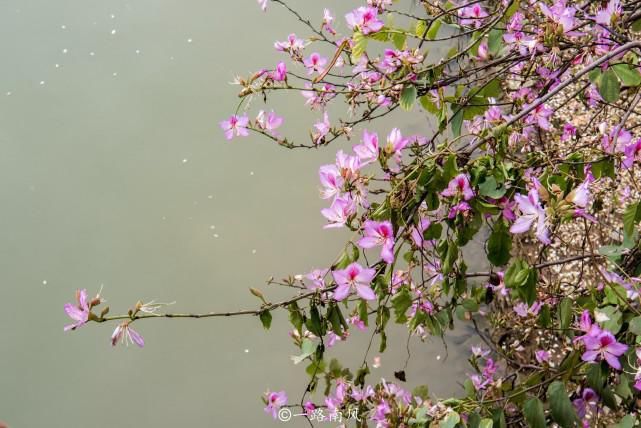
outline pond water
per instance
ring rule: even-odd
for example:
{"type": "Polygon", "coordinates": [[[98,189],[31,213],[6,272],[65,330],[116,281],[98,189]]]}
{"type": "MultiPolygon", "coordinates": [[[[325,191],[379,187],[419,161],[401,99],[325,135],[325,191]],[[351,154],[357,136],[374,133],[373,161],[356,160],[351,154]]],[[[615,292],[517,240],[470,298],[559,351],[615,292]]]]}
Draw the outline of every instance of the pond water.
{"type": "MultiPolygon", "coordinates": [[[[280,426],[263,413],[260,395],[267,389],[285,389],[296,399],[306,383],[303,366],[294,366],[288,357],[296,352],[287,335],[285,314],[275,314],[272,330],[266,334],[255,317],[205,320],[153,320],[137,324],[147,343],[144,349],[111,347],[108,341],[114,325],[96,325],[63,334],[67,319],[62,308],[80,287],[95,293],[101,288],[113,312],[123,313],[138,300],[177,301],[171,309],[181,313],[250,308],[259,304],[247,287],[263,288],[266,278],[302,272],[331,263],[346,236],[338,231],[323,231],[317,176],[317,166],[332,160],[337,149],[353,144],[345,142],[318,152],[287,151],[256,137],[226,143],[217,123],[235,110],[237,88],[228,84],[236,73],[246,74],[279,60],[271,45],[293,31],[305,34],[304,28],[275,4],[263,15],[254,0],[229,1],[123,0],[3,0],[0,4],[0,47],[5,65],[0,69],[0,256],[0,418],[13,427],[153,427],[280,426]]],[[[410,383],[429,382],[434,394],[445,395],[459,388],[452,380],[463,379],[470,333],[463,328],[450,335],[448,360],[439,341],[411,343],[412,360],[407,371],[410,383]]],[[[273,106],[288,119],[283,132],[303,138],[318,114],[301,111],[302,97],[297,93],[275,99],[273,106]]],[[[393,334],[376,375],[389,379],[405,358],[405,334],[393,334]]],[[[359,1],[291,2],[305,14],[321,17],[323,6],[329,6],[339,18],[359,1]]],[[[336,345],[335,354],[360,359],[369,335],[354,333],[349,342],[336,345]]],[[[430,131],[418,116],[415,122],[393,122],[408,133],[430,131]]],[[[268,290],[273,300],[287,296],[283,290],[268,290]]],[[[263,101],[255,100],[250,113],[255,114],[263,101]]],[[[288,426],[308,426],[297,420],[288,426]]]]}

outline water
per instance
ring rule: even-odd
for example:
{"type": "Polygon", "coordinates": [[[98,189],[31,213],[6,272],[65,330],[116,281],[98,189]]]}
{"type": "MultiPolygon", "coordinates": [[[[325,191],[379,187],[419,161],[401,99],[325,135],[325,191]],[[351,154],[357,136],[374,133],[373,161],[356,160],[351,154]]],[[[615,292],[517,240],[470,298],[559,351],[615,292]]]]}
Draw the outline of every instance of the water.
{"type": "MultiPolygon", "coordinates": [[[[237,87],[228,85],[235,73],[245,74],[278,61],[271,43],[292,31],[306,33],[274,4],[265,17],[253,0],[227,2],[148,0],[127,1],[69,0],[3,0],[0,6],[0,45],[4,66],[0,70],[0,272],[2,284],[0,295],[0,417],[12,427],[279,426],[263,414],[260,396],[267,388],[288,390],[295,399],[305,383],[304,367],[294,367],[288,357],[296,352],[286,335],[284,314],[275,314],[273,330],[265,334],[256,318],[193,320],[153,320],[136,325],[147,341],[145,349],[112,349],[108,340],[114,325],[95,325],[65,334],[61,328],[68,321],[62,309],[79,287],[95,294],[101,286],[113,312],[123,313],[138,300],[176,301],[174,311],[230,310],[255,307],[259,302],[247,291],[250,286],[263,288],[266,277],[304,272],[330,263],[346,236],[337,231],[323,231],[319,210],[326,203],[317,197],[317,167],[331,160],[339,146],[318,152],[290,152],[255,137],[226,143],[217,123],[235,110],[237,87]]],[[[450,394],[465,368],[464,353],[456,351],[469,346],[468,333],[458,330],[450,342],[448,361],[440,342],[413,343],[408,378],[412,383],[429,382],[435,394],[450,394]]],[[[302,96],[294,93],[274,101],[275,109],[288,118],[283,131],[301,137],[319,114],[300,111],[302,96]]],[[[390,378],[405,357],[405,335],[394,335],[375,375],[390,378]]],[[[322,16],[322,6],[329,6],[339,17],[359,2],[326,1],[316,5],[298,0],[291,3],[306,13],[322,16]]],[[[361,355],[363,345],[337,344],[336,355],[361,355]]],[[[400,123],[408,133],[429,131],[425,124],[405,121],[400,123]]],[[[283,290],[269,290],[272,301],[287,296],[283,290]]],[[[350,340],[364,344],[369,337],[355,332],[350,340]]],[[[262,102],[255,99],[251,112],[255,113],[262,102]]]]}

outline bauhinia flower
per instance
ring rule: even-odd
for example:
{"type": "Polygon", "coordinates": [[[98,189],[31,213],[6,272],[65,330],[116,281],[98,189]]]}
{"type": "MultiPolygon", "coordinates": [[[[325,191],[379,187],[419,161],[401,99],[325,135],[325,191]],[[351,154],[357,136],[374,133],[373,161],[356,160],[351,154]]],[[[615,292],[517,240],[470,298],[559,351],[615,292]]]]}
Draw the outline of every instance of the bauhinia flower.
{"type": "Polygon", "coordinates": [[[337,284],[337,287],[334,292],[334,298],[338,301],[342,301],[354,290],[362,299],[369,300],[374,300],[376,297],[370,286],[371,282],[376,274],[376,270],[372,268],[364,268],[356,262],[354,262],[342,270],[338,270],[331,272],[337,284]]]}
{"type": "Polygon", "coordinates": [[[83,325],[89,320],[90,310],[86,289],[76,291],[76,296],[77,304],[66,303],[63,308],[67,314],[74,322],[64,327],[64,331],[73,330],[83,325]]]}
{"type": "Polygon", "coordinates": [[[348,27],[352,30],[360,31],[361,33],[366,35],[372,33],[380,31],[384,25],[383,22],[378,19],[378,9],[371,7],[360,7],[345,15],[345,17],[348,27]]]}
{"type": "Polygon", "coordinates": [[[266,11],[268,0],[257,0],[257,2],[259,5],[262,11],[266,11]]]}
{"type": "Polygon", "coordinates": [[[564,33],[570,32],[575,26],[575,18],[576,8],[572,7],[567,7],[565,0],[556,0],[550,8],[543,2],[539,2],[538,5],[544,15],[553,22],[562,27],[564,33]]]}
{"type": "Polygon", "coordinates": [[[287,404],[287,396],[285,391],[276,392],[272,392],[268,391],[265,395],[264,402],[265,400],[266,406],[264,409],[265,413],[271,414],[274,419],[278,419],[278,412],[280,408],[287,404]]]}
{"type": "Polygon", "coordinates": [[[343,227],[346,223],[349,217],[356,212],[355,204],[352,198],[347,194],[337,197],[332,203],[330,207],[321,210],[321,214],[331,222],[323,227],[325,228],[336,228],[343,227]]]}
{"type": "Polygon", "coordinates": [[[276,81],[285,81],[287,78],[287,68],[285,63],[281,61],[277,65],[274,71],[272,71],[270,75],[273,80],[276,81]]]}
{"type": "Polygon", "coordinates": [[[382,246],[381,253],[381,257],[386,263],[391,264],[394,260],[394,247],[395,241],[393,228],[391,222],[387,221],[379,222],[371,220],[367,220],[364,225],[364,237],[358,240],[358,244],[360,247],[368,249],[377,246],[382,246]]]}
{"type": "Polygon", "coordinates": [[[308,76],[315,72],[322,73],[327,62],[327,58],[323,57],[319,53],[315,52],[303,61],[304,65],[308,70],[308,76]]]}
{"type": "Polygon", "coordinates": [[[321,197],[324,199],[329,199],[338,196],[342,191],[344,184],[344,180],[335,164],[329,164],[320,167],[319,172],[320,183],[324,187],[321,190],[321,197]]]}
{"type": "Polygon", "coordinates": [[[619,359],[619,357],[627,351],[628,346],[622,343],[617,342],[616,337],[610,332],[605,330],[596,335],[587,335],[583,340],[587,349],[582,356],[582,360],[588,362],[593,362],[597,360],[605,360],[613,368],[617,370],[621,370],[621,365],[619,359]]]}
{"type": "Polygon", "coordinates": [[[125,321],[118,325],[114,331],[111,337],[112,346],[116,346],[119,341],[123,344],[127,346],[131,343],[131,344],[135,344],[140,347],[144,347],[144,340],[142,336],[130,327],[130,321],[125,321]]]}
{"type": "Polygon", "coordinates": [[[353,149],[356,154],[361,160],[363,164],[367,164],[373,162],[378,158],[379,154],[379,145],[378,136],[376,132],[371,133],[364,129],[362,139],[362,143],[353,147],[353,149]]]}
{"type": "Polygon", "coordinates": [[[442,196],[451,197],[455,197],[460,196],[466,201],[467,201],[473,198],[475,194],[473,190],[470,185],[469,176],[466,174],[459,174],[450,181],[447,188],[443,191],[441,193],[442,196]]]}
{"type": "Polygon", "coordinates": [[[233,115],[228,119],[220,122],[220,126],[223,130],[227,140],[231,140],[234,136],[248,136],[249,134],[248,129],[249,119],[245,113],[241,116],[233,115]]]}
{"type": "Polygon", "coordinates": [[[606,9],[600,9],[597,13],[595,17],[595,21],[599,24],[606,26],[610,26],[620,16],[622,12],[622,8],[619,0],[610,0],[607,5],[606,9]]]}
{"type": "Polygon", "coordinates": [[[543,244],[550,244],[549,232],[546,225],[546,218],[545,211],[539,201],[538,191],[535,189],[531,189],[526,197],[520,194],[516,194],[514,198],[521,212],[521,214],[512,225],[509,231],[516,234],[528,232],[533,225],[536,224],[536,236],[543,244]]]}
{"type": "Polygon", "coordinates": [[[282,117],[276,115],[274,110],[267,114],[261,109],[256,119],[256,123],[260,129],[264,130],[271,135],[276,135],[275,130],[282,125],[283,121],[282,117]]]}

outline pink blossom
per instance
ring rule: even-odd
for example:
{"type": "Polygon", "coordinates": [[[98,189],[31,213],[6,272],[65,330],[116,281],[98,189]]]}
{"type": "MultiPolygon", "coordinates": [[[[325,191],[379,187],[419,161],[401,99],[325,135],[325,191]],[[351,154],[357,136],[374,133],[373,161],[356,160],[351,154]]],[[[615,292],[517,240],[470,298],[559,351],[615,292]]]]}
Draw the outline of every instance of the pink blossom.
{"type": "Polygon", "coordinates": [[[448,213],[448,219],[454,219],[460,213],[464,216],[466,216],[469,211],[471,210],[471,206],[466,202],[462,201],[457,204],[451,207],[448,213]]]}
{"type": "Polygon", "coordinates": [[[323,15],[322,28],[329,32],[330,34],[335,35],[336,35],[336,31],[334,29],[332,25],[334,18],[331,13],[330,9],[325,8],[323,12],[323,15]]]}
{"type": "Polygon", "coordinates": [[[344,226],[351,215],[355,214],[355,206],[354,202],[350,196],[347,193],[346,195],[337,197],[332,203],[330,207],[321,210],[321,213],[330,223],[324,226],[324,228],[338,228],[344,226]]]}
{"type": "Polygon", "coordinates": [[[575,126],[570,123],[566,123],[563,127],[563,133],[561,137],[561,141],[564,142],[568,141],[572,138],[576,136],[577,130],[575,126]]]}
{"type": "Polygon", "coordinates": [[[274,71],[270,74],[271,78],[275,81],[285,81],[287,78],[287,68],[285,63],[281,61],[277,65],[274,71]]]}
{"type": "Polygon", "coordinates": [[[319,144],[323,142],[326,136],[329,132],[331,128],[331,124],[330,124],[327,112],[324,112],[323,121],[315,123],[314,127],[318,132],[313,134],[312,137],[314,143],[319,144]]]}
{"type": "Polygon", "coordinates": [[[448,187],[443,191],[441,193],[442,196],[451,197],[457,197],[461,196],[465,201],[468,201],[476,195],[470,185],[469,176],[462,173],[453,178],[448,184],[448,187]]]}
{"type": "Polygon", "coordinates": [[[595,17],[595,21],[599,24],[606,26],[610,26],[622,13],[622,8],[619,0],[610,0],[607,5],[606,9],[599,9],[595,17]]]}
{"type": "Polygon", "coordinates": [[[405,148],[409,142],[409,140],[403,137],[400,130],[397,128],[393,128],[389,135],[388,135],[386,144],[383,149],[386,154],[390,155],[395,154],[400,155],[401,150],[405,148]]]}
{"type": "Polygon", "coordinates": [[[549,117],[553,115],[553,110],[544,104],[540,104],[526,117],[526,123],[531,124],[536,123],[540,128],[545,130],[549,130],[551,126],[549,121],[549,117]]]}
{"type": "Polygon", "coordinates": [[[359,171],[362,166],[359,158],[355,156],[347,155],[343,150],[339,150],[336,155],[336,165],[342,177],[348,180],[353,180],[359,177],[359,171]]]}
{"type": "Polygon", "coordinates": [[[220,126],[223,130],[227,140],[231,140],[234,136],[234,134],[237,136],[248,136],[249,134],[247,128],[249,123],[249,119],[245,113],[241,116],[233,115],[227,120],[220,122],[220,126]]]}
{"type": "Polygon", "coordinates": [[[283,118],[278,116],[272,111],[265,116],[265,111],[261,110],[258,115],[256,119],[256,123],[260,129],[264,130],[268,133],[272,135],[276,135],[275,130],[283,124],[283,118]]]}
{"type": "Polygon", "coordinates": [[[269,390],[266,394],[265,401],[267,405],[264,409],[265,413],[271,414],[274,419],[278,419],[278,412],[280,408],[287,404],[287,396],[285,391],[275,392],[269,392],[269,390]]]}
{"type": "Polygon", "coordinates": [[[125,321],[118,325],[112,334],[111,339],[112,346],[116,346],[119,341],[123,344],[127,346],[131,343],[131,344],[135,344],[140,347],[144,347],[144,340],[142,336],[130,327],[130,321],[125,321]]]}
{"type": "Polygon", "coordinates": [[[460,19],[460,24],[464,26],[470,26],[478,28],[483,24],[483,18],[486,18],[488,15],[487,11],[478,3],[476,3],[469,6],[458,9],[458,15],[460,19]]]}
{"type": "Polygon", "coordinates": [[[605,360],[613,368],[617,370],[621,370],[621,365],[618,358],[625,353],[628,348],[628,346],[617,341],[613,334],[608,331],[603,331],[596,336],[587,336],[584,340],[586,351],[582,356],[582,360],[588,362],[593,362],[597,360],[605,360]]]}
{"type": "Polygon", "coordinates": [[[325,287],[325,277],[329,271],[329,269],[314,269],[304,277],[311,281],[311,284],[307,285],[310,290],[314,290],[325,287]]]}
{"type": "Polygon", "coordinates": [[[327,62],[327,59],[316,52],[314,52],[307,58],[303,60],[304,65],[308,70],[308,76],[315,72],[322,73],[327,62]]]}
{"type": "Polygon", "coordinates": [[[293,53],[299,53],[304,47],[304,41],[296,37],[297,36],[293,33],[288,36],[287,41],[280,42],[278,41],[274,43],[275,50],[293,53]]]}
{"type": "Polygon", "coordinates": [[[625,156],[622,164],[624,169],[628,169],[632,167],[635,162],[641,162],[641,139],[637,139],[636,141],[629,144],[625,146],[624,151],[625,156]]]}
{"type": "Polygon", "coordinates": [[[366,130],[363,130],[362,143],[353,147],[353,149],[356,154],[361,160],[365,164],[371,163],[377,159],[379,154],[379,148],[378,135],[374,132],[370,133],[366,130]]]}
{"type": "Polygon", "coordinates": [[[364,268],[356,262],[354,262],[342,270],[338,270],[331,272],[337,284],[337,287],[334,292],[334,298],[338,301],[344,300],[354,289],[360,298],[367,300],[374,300],[376,297],[370,286],[371,282],[376,274],[376,270],[372,268],[364,268]]]}
{"type": "Polygon", "coordinates": [[[319,176],[321,184],[324,187],[321,191],[321,197],[324,199],[330,199],[341,194],[344,184],[344,180],[341,175],[340,172],[335,164],[322,165],[319,170],[319,176]]]}
{"type": "Polygon", "coordinates": [[[64,331],[73,330],[85,324],[89,320],[90,311],[86,288],[81,290],[77,290],[76,295],[77,304],[66,303],[63,308],[67,314],[74,322],[64,327],[64,331]]]}
{"type": "Polygon", "coordinates": [[[393,229],[391,222],[387,221],[378,222],[371,220],[367,220],[364,225],[364,237],[360,238],[358,242],[359,246],[366,249],[372,248],[376,246],[382,246],[381,253],[381,258],[390,265],[394,260],[394,247],[395,241],[393,229]]]}
{"type": "Polygon", "coordinates": [[[378,9],[371,7],[360,7],[345,15],[348,27],[352,30],[359,31],[365,35],[380,31],[384,25],[383,22],[378,19],[378,9]]]}
{"type": "Polygon", "coordinates": [[[550,355],[549,351],[543,350],[536,350],[535,353],[535,358],[541,365],[545,362],[549,361],[550,355]]]}
{"type": "Polygon", "coordinates": [[[565,0],[555,0],[554,4],[549,8],[543,1],[538,3],[539,7],[544,15],[553,22],[562,27],[564,33],[570,32],[575,26],[575,18],[576,8],[572,7],[567,7],[565,0]]]}
{"type": "Polygon", "coordinates": [[[262,11],[266,11],[268,0],[257,0],[257,2],[261,8],[262,11]]]}
{"type": "Polygon", "coordinates": [[[521,214],[510,228],[510,232],[517,234],[527,232],[536,222],[536,236],[543,244],[550,244],[549,233],[546,224],[546,218],[545,211],[542,207],[539,201],[538,191],[535,189],[531,189],[526,197],[520,194],[515,194],[514,199],[518,205],[521,214]]]}

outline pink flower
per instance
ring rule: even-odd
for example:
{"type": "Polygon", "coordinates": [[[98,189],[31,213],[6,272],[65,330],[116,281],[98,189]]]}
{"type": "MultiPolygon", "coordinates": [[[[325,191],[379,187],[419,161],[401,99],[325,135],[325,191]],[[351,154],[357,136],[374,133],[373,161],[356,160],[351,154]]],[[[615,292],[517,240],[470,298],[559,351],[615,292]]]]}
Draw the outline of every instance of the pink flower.
{"type": "Polygon", "coordinates": [[[389,155],[395,154],[400,155],[400,151],[406,147],[409,142],[409,140],[403,137],[400,130],[397,128],[393,128],[387,138],[387,143],[384,148],[385,153],[389,155]]]}
{"type": "Polygon", "coordinates": [[[325,8],[323,12],[323,17],[322,28],[329,32],[330,34],[335,35],[336,35],[336,31],[334,29],[332,25],[334,18],[331,13],[330,9],[325,8]]]}
{"type": "Polygon", "coordinates": [[[287,404],[287,396],[285,391],[276,392],[272,392],[268,391],[265,398],[266,406],[264,409],[265,413],[271,414],[274,419],[278,419],[278,410],[282,407],[287,404]]]}
{"type": "Polygon", "coordinates": [[[377,159],[379,154],[379,148],[378,135],[375,133],[370,133],[366,130],[363,130],[362,143],[353,147],[353,149],[356,154],[361,160],[365,164],[371,163],[377,159]]]}
{"type": "Polygon", "coordinates": [[[451,197],[456,197],[461,196],[466,201],[471,199],[476,195],[470,185],[469,178],[468,174],[459,174],[450,181],[447,188],[443,191],[441,193],[442,196],[451,197]]]}
{"type": "Polygon", "coordinates": [[[613,334],[608,331],[603,331],[596,336],[587,336],[584,340],[587,349],[582,356],[582,360],[588,362],[593,362],[597,360],[606,360],[611,367],[617,370],[621,370],[621,365],[618,358],[625,353],[628,348],[628,346],[622,343],[617,342],[613,334]]]}
{"type": "Polygon", "coordinates": [[[541,128],[545,130],[549,130],[551,125],[547,119],[553,114],[553,110],[544,104],[540,104],[528,115],[526,119],[526,123],[530,124],[535,123],[541,128]]]}
{"type": "Polygon", "coordinates": [[[281,42],[278,41],[274,43],[275,50],[282,51],[292,53],[299,53],[304,47],[304,41],[296,37],[297,36],[293,33],[288,36],[288,40],[281,42]]]}
{"type": "Polygon", "coordinates": [[[313,134],[312,137],[314,143],[319,144],[324,141],[324,139],[331,129],[331,125],[329,121],[327,112],[324,112],[323,121],[317,122],[314,126],[318,132],[313,134]]]}
{"type": "Polygon", "coordinates": [[[321,210],[321,213],[330,223],[324,226],[324,228],[336,228],[343,227],[346,223],[349,217],[355,213],[356,208],[354,202],[348,194],[337,197],[332,203],[330,207],[321,210]]]}
{"type": "Polygon", "coordinates": [[[256,119],[256,123],[260,129],[264,130],[268,133],[272,135],[276,135],[275,130],[276,129],[281,126],[283,122],[283,118],[278,116],[272,111],[265,116],[265,111],[261,110],[258,115],[256,119]]]}
{"type": "Polygon", "coordinates": [[[539,350],[535,351],[535,358],[541,365],[545,362],[549,361],[550,355],[551,354],[547,351],[543,350],[539,350]]]}
{"type": "Polygon", "coordinates": [[[377,246],[382,246],[381,255],[382,259],[389,264],[393,263],[394,259],[394,247],[395,241],[393,229],[391,222],[387,221],[378,222],[371,220],[367,220],[364,225],[364,234],[365,236],[358,240],[358,244],[360,247],[368,249],[377,246]]]}
{"type": "Polygon", "coordinates": [[[277,65],[275,70],[270,74],[271,78],[275,81],[285,81],[287,78],[287,68],[285,63],[281,61],[277,65]]]}
{"type": "Polygon", "coordinates": [[[532,188],[526,196],[515,194],[514,199],[518,205],[521,214],[510,228],[510,232],[517,234],[527,232],[536,222],[536,236],[543,244],[550,244],[549,232],[546,226],[546,217],[545,212],[539,201],[538,191],[532,188]]]}
{"type": "Polygon", "coordinates": [[[624,151],[625,157],[622,163],[624,168],[624,169],[628,169],[632,167],[635,162],[641,162],[641,139],[637,139],[636,141],[632,143],[625,146],[624,151]]]}
{"type": "Polygon", "coordinates": [[[329,271],[329,269],[314,269],[304,277],[311,281],[311,284],[306,286],[311,290],[314,290],[325,287],[325,277],[329,271]]]}
{"type": "Polygon", "coordinates": [[[466,202],[462,201],[457,204],[451,207],[448,213],[448,219],[454,219],[460,212],[464,217],[471,210],[471,206],[466,202]]]}
{"type": "Polygon", "coordinates": [[[575,26],[575,17],[576,9],[573,7],[566,7],[565,0],[556,0],[550,8],[543,2],[538,3],[539,7],[544,15],[553,22],[559,25],[563,28],[563,32],[566,33],[570,32],[575,26]]]}
{"type": "Polygon", "coordinates": [[[77,306],[67,302],[64,306],[64,309],[67,314],[74,322],[64,327],[64,331],[73,330],[83,325],[88,321],[90,312],[89,304],[87,298],[87,289],[77,290],[76,294],[77,306]]]}
{"type": "Polygon", "coordinates": [[[371,7],[360,7],[355,10],[345,15],[348,27],[352,30],[359,31],[365,35],[380,31],[384,25],[383,22],[378,19],[378,9],[371,7]]]}
{"type": "Polygon", "coordinates": [[[320,182],[323,187],[321,191],[321,197],[324,199],[329,199],[340,194],[344,185],[344,181],[336,165],[332,164],[320,166],[319,173],[320,182]]]}
{"type": "Polygon", "coordinates": [[[327,59],[318,53],[314,52],[307,58],[303,62],[305,67],[308,68],[308,76],[316,72],[321,73],[325,70],[323,68],[327,62],[327,59]]]}
{"type": "Polygon", "coordinates": [[[458,15],[460,19],[460,24],[464,26],[472,26],[476,28],[480,27],[483,23],[483,18],[486,18],[488,15],[487,11],[478,3],[476,3],[470,6],[464,7],[458,10],[458,15]]]}
{"type": "Polygon", "coordinates": [[[119,341],[127,346],[131,343],[136,345],[142,348],[144,345],[144,340],[142,336],[130,327],[130,321],[125,321],[117,326],[112,335],[111,340],[112,346],[116,346],[119,341]]]}
{"type": "Polygon", "coordinates": [[[606,8],[598,11],[595,17],[595,21],[599,24],[606,26],[610,26],[622,13],[622,8],[620,4],[620,0],[610,0],[606,8]]]}
{"type": "Polygon", "coordinates": [[[266,11],[267,5],[268,0],[257,0],[257,2],[261,8],[262,11],[266,11]]]}
{"type": "Polygon", "coordinates": [[[370,286],[371,282],[376,274],[376,270],[371,268],[364,268],[359,264],[354,262],[342,270],[333,271],[332,274],[337,284],[337,287],[334,292],[334,298],[338,301],[344,300],[354,289],[358,295],[363,299],[368,300],[374,300],[376,297],[370,286]]]}
{"type": "Polygon", "coordinates": [[[566,123],[563,127],[563,133],[561,137],[561,142],[565,142],[576,136],[577,130],[575,126],[570,123],[566,123]]]}
{"type": "Polygon", "coordinates": [[[249,123],[249,119],[245,113],[241,116],[233,115],[227,120],[220,122],[220,126],[223,130],[227,140],[231,140],[234,136],[234,132],[236,136],[248,136],[249,134],[247,128],[249,123]]]}
{"type": "Polygon", "coordinates": [[[605,133],[607,125],[603,123],[599,125],[600,131],[604,134],[602,137],[602,145],[603,149],[606,153],[613,154],[616,152],[622,152],[625,150],[624,147],[630,144],[632,140],[632,135],[627,129],[621,128],[618,129],[618,134],[615,145],[615,133],[618,127],[614,127],[608,134],[605,133]]]}

